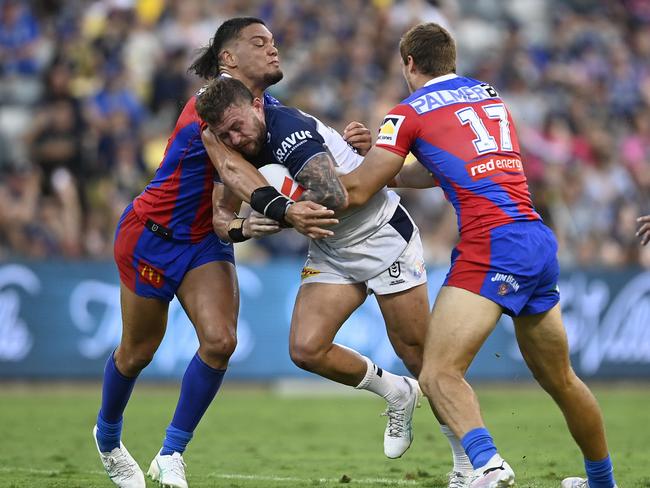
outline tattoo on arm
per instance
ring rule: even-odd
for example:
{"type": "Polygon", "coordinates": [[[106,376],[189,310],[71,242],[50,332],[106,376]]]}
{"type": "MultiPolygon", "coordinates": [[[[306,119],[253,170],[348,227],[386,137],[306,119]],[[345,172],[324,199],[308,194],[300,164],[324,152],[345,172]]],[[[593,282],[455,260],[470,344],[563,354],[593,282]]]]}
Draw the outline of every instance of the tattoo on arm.
{"type": "Polygon", "coordinates": [[[346,191],[335,172],[334,165],[332,160],[328,153],[323,153],[313,156],[296,177],[296,181],[306,188],[300,199],[312,201],[320,204],[332,209],[336,209],[344,205],[346,201],[346,191]]]}

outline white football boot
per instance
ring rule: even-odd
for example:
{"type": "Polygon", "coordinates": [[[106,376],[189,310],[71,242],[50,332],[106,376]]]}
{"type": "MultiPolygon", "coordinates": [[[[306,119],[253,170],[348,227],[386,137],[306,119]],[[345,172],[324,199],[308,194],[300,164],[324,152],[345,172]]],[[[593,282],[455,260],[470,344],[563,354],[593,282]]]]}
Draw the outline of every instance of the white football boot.
{"type": "Polygon", "coordinates": [[[471,474],[464,474],[458,471],[453,471],[447,474],[448,478],[448,488],[470,488],[470,484],[473,478],[471,474]]]}
{"type": "Polygon", "coordinates": [[[109,477],[115,485],[121,488],[145,488],[146,485],[143,473],[137,463],[120,441],[120,446],[109,452],[102,452],[97,441],[97,426],[93,427],[93,437],[103,465],[109,477]]]}
{"type": "MultiPolygon", "coordinates": [[[[582,478],[578,477],[570,477],[564,479],[561,483],[561,488],[589,488],[589,484],[587,479],[582,478]]],[[[614,488],[617,488],[617,485],[614,485],[614,488]]]]}
{"type": "Polygon", "coordinates": [[[158,482],[161,487],[166,488],[188,488],[188,484],[186,480],[185,471],[185,463],[181,454],[175,451],[172,455],[161,455],[160,451],[151,462],[147,475],[154,481],[158,482]]]}
{"type": "Polygon", "coordinates": [[[402,377],[409,387],[409,392],[404,401],[396,406],[388,405],[387,410],[381,415],[389,417],[384,435],[384,452],[387,457],[392,459],[401,457],[410,446],[413,439],[412,426],[412,419],[415,409],[418,405],[421,394],[418,382],[412,378],[402,377]]]}
{"type": "Polygon", "coordinates": [[[474,471],[474,476],[469,486],[471,488],[504,488],[514,486],[515,475],[512,469],[506,461],[502,459],[499,454],[495,454],[483,467],[479,468],[474,471]]]}

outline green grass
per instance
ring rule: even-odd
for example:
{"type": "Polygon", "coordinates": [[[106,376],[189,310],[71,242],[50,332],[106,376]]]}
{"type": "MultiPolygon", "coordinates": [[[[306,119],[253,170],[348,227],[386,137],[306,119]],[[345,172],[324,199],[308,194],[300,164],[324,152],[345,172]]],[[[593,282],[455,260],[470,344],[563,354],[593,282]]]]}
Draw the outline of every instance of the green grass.
{"type": "MultiPolygon", "coordinates": [[[[350,480],[349,485],[369,488],[391,486],[442,487],[451,464],[448,448],[426,404],[416,412],[414,445],[401,460],[387,460],[382,454],[382,437],[385,419],[378,416],[383,407],[382,401],[365,392],[347,396],[282,397],[263,390],[244,390],[226,386],[204,418],[185,456],[190,487],[244,488],[341,487],[341,478],[350,480]]],[[[19,388],[0,383],[0,487],[43,487],[87,488],[112,486],[100,465],[91,436],[91,430],[99,403],[100,386],[44,387],[19,388]]],[[[581,457],[565,428],[562,417],[552,402],[537,388],[527,386],[499,387],[478,387],[484,416],[502,454],[516,470],[518,487],[558,487],[561,477],[583,473],[581,457]]],[[[600,387],[595,389],[605,414],[611,451],[614,459],[618,484],[622,488],[650,487],[650,473],[645,471],[650,455],[650,387],[642,385],[629,387],[600,387]]],[[[177,393],[175,388],[155,388],[139,385],[125,414],[124,442],[144,470],[158,449],[175,404],[177,393]]]]}

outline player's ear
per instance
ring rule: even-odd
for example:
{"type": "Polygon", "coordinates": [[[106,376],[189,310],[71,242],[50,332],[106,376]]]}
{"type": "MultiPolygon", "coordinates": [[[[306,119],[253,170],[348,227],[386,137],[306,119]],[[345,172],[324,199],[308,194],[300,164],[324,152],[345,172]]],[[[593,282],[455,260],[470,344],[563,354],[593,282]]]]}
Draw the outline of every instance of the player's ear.
{"type": "Polygon", "coordinates": [[[252,103],[253,109],[257,112],[263,112],[264,106],[263,102],[260,98],[256,97],[257,98],[254,98],[252,103]]]}
{"type": "Polygon", "coordinates": [[[220,53],[220,60],[222,65],[226,68],[237,68],[237,57],[234,53],[229,50],[225,50],[220,53]]]}
{"type": "Polygon", "coordinates": [[[413,57],[410,55],[408,55],[407,58],[407,64],[406,62],[407,71],[410,73],[415,73],[417,69],[414,62],[413,57]]]}

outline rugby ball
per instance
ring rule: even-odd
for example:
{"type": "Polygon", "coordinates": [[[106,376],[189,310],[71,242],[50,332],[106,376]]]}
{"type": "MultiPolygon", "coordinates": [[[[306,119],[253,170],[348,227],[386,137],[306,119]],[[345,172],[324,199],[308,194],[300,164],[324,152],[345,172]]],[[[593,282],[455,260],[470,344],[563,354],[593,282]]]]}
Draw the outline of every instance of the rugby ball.
{"type": "Polygon", "coordinates": [[[265,177],[271,186],[272,186],[286,197],[294,201],[298,200],[305,190],[305,188],[293,179],[287,168],[283,165],[273,163],[275,164],[268,164],[259,168],[260,173],[265,177]]]}

